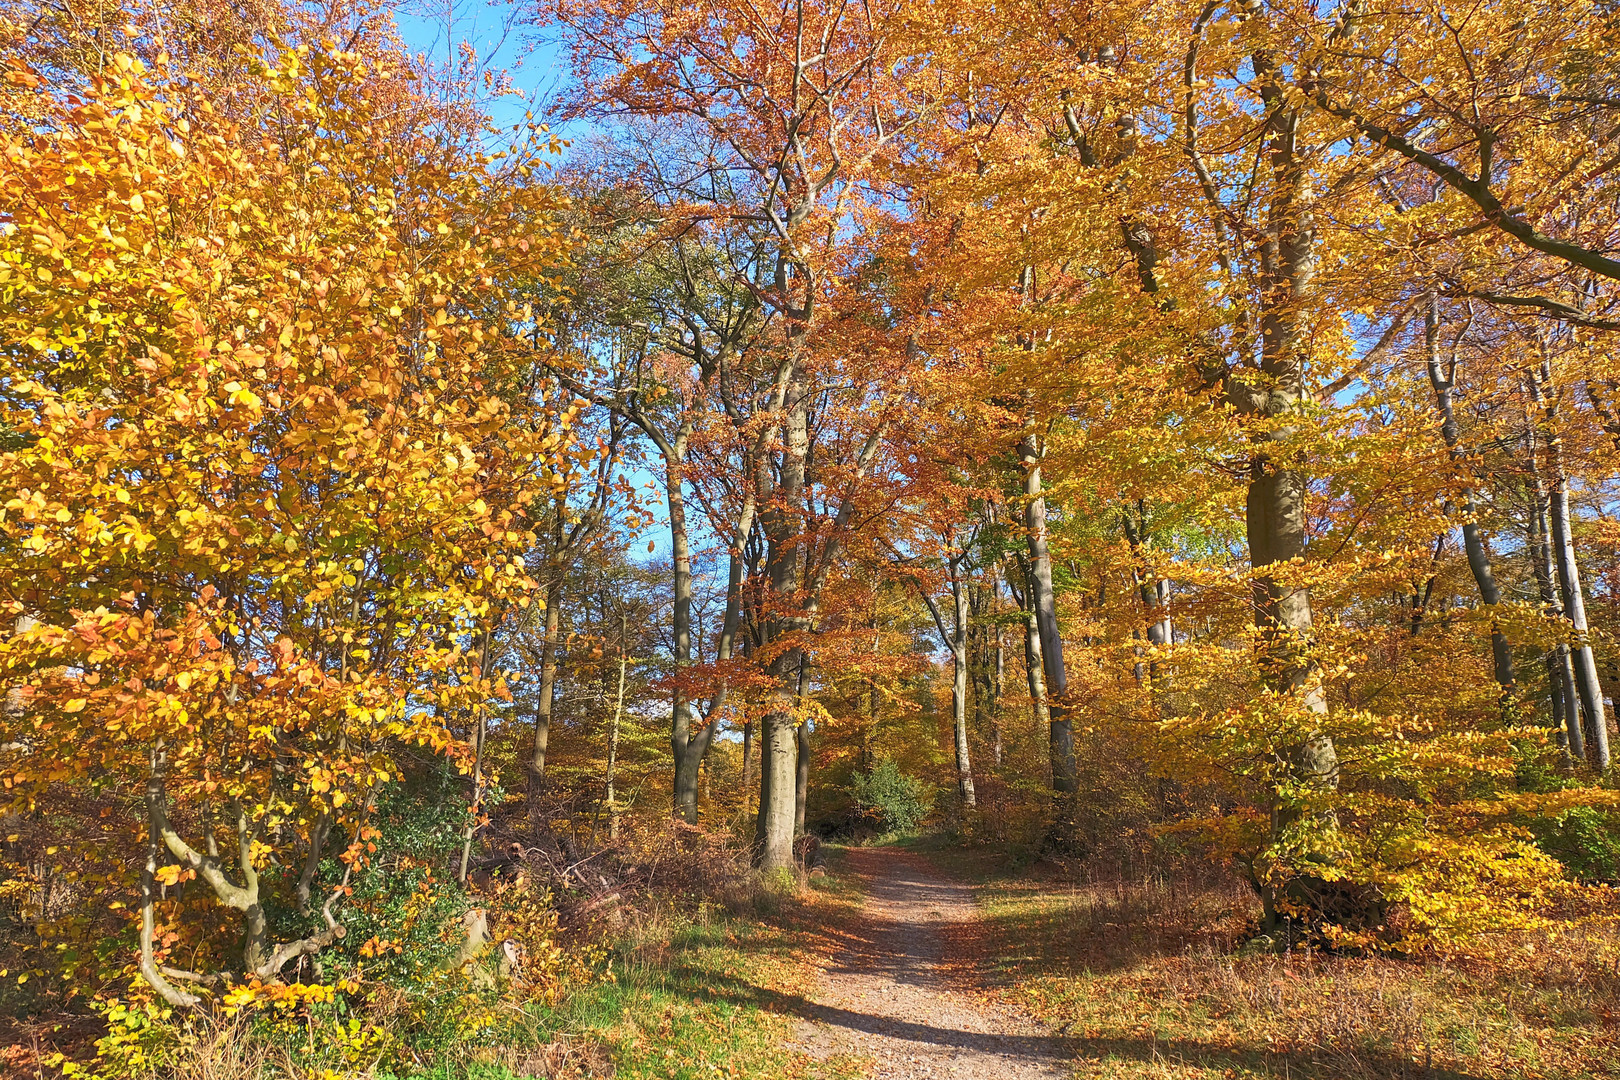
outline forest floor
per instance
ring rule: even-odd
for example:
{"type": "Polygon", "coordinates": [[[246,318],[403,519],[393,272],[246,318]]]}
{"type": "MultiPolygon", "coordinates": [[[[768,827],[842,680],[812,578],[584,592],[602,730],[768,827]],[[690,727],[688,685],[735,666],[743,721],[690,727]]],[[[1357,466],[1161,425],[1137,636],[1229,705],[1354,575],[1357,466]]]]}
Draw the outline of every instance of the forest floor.
{"type": "MultiPolygon", "coordinates": [[[[830,873],[799,889],[759,888],[699,903],[673,902],[637,910],[611,937],[611,976],[576,988],[555,1005],[527,1009],[509,1041],[455,1048],[429,1069],[361,1070],[374,1080],[496,1080],[613,1076],[618,1080],[1568,1080],[1620,1077],[1620,927],[1571,927],[1497,961],[1246,954],[1255,903],[1244,887],[1207,870],[1146,882],[1076,879],[1085,872],[1014,861],[1005,848],[947,846],[940,837],[907,845],[831,850],[830,873]]],[[[208,1045],[160,1073],[167,1080],[362,1075],[354,1072],[272,1068],[280,1051],[227,1024],[208,1045]]],[[[0,1057],[0,1076],[44,1077],[35,1061],[53,1039],[14,1027],[0,1034],[30,1056],[26,1063],[0,1057]]]]}
{"type": "MultiPolygon", "coordinates": [[[[1152,881],[1080,880],[1043,864],[1016,864],[995,848],[944,847],[923,843],[933,877],[969,883],[978,909],[957,922],[963,977],[984,987],[996,1011],[1028,1014],[1062,1037],[1063,1075],[1085,1080],[1571,1080],[1620,1076],[1620,935],[1613,926],[1578,926],[1504,944],[1498,960],[1251,953],[1243,947],[1258,911],[1247,888],[1206,870],[1152,881]]],[[[928,904],[931,885],[891,899],[895,906],[928,904]]]]}

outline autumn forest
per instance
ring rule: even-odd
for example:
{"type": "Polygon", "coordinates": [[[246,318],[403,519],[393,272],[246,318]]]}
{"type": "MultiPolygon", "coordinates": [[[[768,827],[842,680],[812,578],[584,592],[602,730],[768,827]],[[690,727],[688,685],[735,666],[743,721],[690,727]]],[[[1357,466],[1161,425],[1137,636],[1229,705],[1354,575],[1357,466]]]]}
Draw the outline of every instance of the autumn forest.
{"type": "Polygon", "coordinates": [[[550,1077],[1569,1078],[1620,1075],[1620,791],[1611,759],[1620,674],[1620,12],[1606,3],[1238,0],[961,0],[523,0],[414,8],[362,0],[2,0],[0,38],[0,1073],[19,1076],[499,1080],[550,1077]]]}

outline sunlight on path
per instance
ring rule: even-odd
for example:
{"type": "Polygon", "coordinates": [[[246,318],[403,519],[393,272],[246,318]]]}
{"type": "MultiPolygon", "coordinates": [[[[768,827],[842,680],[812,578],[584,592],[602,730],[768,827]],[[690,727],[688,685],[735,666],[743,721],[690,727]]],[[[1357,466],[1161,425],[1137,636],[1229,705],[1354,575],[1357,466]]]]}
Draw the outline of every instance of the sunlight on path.
{"type": "Polygon", "coordinates": [[[1068,1076],[1065,1047],[1030,1020],[1002,1008],[988,1008],[950,978],[947,945],[954,929],[979,917],[969,888],[940,877],[920,857],[891,849],[852,849],[845,860],[849,870],[864,880],[869,898],[858,921],[831,929],[842,941],[814,994],[807,1018],[797,1024],[798,1047],[817,1060],[843,1056],[869,1059],[874,1080],[922,1080],[926,1078],[1008,1078],[1012,1080],[1046,1080],[1068,1076]]]}

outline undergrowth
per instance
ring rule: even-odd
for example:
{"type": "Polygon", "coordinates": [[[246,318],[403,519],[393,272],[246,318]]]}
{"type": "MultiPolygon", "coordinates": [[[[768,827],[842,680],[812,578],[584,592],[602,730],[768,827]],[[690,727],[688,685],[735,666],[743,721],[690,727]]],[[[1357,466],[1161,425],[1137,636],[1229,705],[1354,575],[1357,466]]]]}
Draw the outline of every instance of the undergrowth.
{"type": "MultiPolygon", "coordinates": [[[[827,906],[847,901],[848,886],[835,876],[767,883],[746,872],[692,887],[645,894],[611,908],[611,916],[563,935],[579,961],[562,991],[535,995],[519,981],[485,988],[450,980],[360,985],[277,1006],[217,1010],[185,1021],[167,1009],[122,1003],[100,1017],[103,1048],[112,1034],[116,1057],[95,1063],[72,1053],[55,1068],[40,1065],[74,1032],[72,1023],[16,1035],[35,1044],[25,1076],[94,1075],[144,1080],[561,1080],[612,1075],[627,1080],[708,1080],[715,1077],[762,1080],[828,1075],[791,1049],[792,1018],[815,976],[814,957],[823,944],[816,932],[827,906]]],[[[77,1041],[86,1043],[81,1021],[77,1041]]]]}
{"type": "Polygon", "coordinates": [[[985,915],[975,953],[995,958],[985,974],[1002,997],[1053,1025],[1073,1048],[1078,1077],[1114,1080],[1252,1080],[1289,1077],[1298,1080],[1567,1080],[1620,1076],[1620,938],[1612,925],[1592,920],[1502,943],[1494,959],[1260,953],[1244,948],[1259,910],[1248,888],[1213,873],[1134,880],[1038,865],[1011,872],[1003,855],[990,849],[934,848],[929,856],[961,877],[978,881],[985,915]]]}

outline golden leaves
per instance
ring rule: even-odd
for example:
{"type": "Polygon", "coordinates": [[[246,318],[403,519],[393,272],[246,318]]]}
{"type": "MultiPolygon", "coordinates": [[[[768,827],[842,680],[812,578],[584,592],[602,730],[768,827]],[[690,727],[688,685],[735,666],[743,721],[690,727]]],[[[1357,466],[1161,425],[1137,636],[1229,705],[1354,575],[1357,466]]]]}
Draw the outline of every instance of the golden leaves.
{"type": "MultiPolygon", "coordinates": [[[[25,689],[28,750],[6,775],[7,787],[29,794],[49,783],[144,782],[161,743],[169,799],[177,810],[239,797],[259,823],[280,815],[311,822],[328,812],[358,823],[372,789],[403,774],[391,757],[396,738],[455,756],[458,742],[433,712],[406,707],[446,686],[451,715],[492,684],[471,676],[475,658],[442,645],[488,623],[529,590],[523,533],[483,529],[487,517],[519,508],[521,492],[552,479],[561,457],[547,442],[568,415],[530,408],[518,424],[484,379],[535,360],[531,346],[516,341],[480,281],[547,280],[567,256],[560,232],[537,229],[559,202],[551,191],[499,176],[470,152],[411,156],[435,104],[400,108],[420,87],[351,53],[338,58],[314,48],[269,61],[239,92],[232,121],[218,115],[207,83],[152,73],[126,55],[83,102],[51,98],[47,123],[0,119],[0,336],[20,346],[0,353],[1,427],[15,434],[0,450],[0,545],[11,551],[7,594],[68,599],[44,626],[0,640],[2,684],[25,689]],[[527,221],[522,255],[498,254],[493,242],[514,226],[479,216],[503,204],[527,221]],[[427,249],[395,215],[400,204],[421,207],[435,240],[427,249]],[[274,769],[292,759],[293,784],[278,784],[274,769]],[[429,383],[417,368],[425,354],[440,366],[429,383]],[[354,191],[390,192],[356,207],[354,191]],[[384,161],[375,145],[401,148],[384,161]]],[[[174,885],[186,874],[167,866],[158,879],[174,885]]]]}

